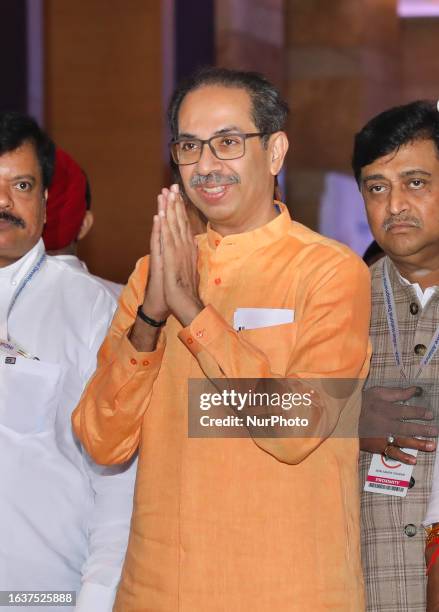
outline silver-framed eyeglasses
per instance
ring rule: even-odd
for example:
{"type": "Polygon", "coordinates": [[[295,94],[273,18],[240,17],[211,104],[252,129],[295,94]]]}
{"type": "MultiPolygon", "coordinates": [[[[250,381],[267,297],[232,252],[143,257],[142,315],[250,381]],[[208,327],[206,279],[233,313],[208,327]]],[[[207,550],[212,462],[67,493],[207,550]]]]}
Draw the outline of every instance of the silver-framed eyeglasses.
{"type": "Polygon", "coordinates": [[[243,157],[245,153],[245,142],[247,138],[267,136],[269,134],[260,132],[250,133],[227,132],[223,134],[215,135],[210,138],[205,140],[194,138],[182,138],[169,142],[170,149],[173,161],[178,165],[188,165],[197,163],[201,157],[204,145],[208,145],[213,155],[222,160],[231,160],[243,157]]]}

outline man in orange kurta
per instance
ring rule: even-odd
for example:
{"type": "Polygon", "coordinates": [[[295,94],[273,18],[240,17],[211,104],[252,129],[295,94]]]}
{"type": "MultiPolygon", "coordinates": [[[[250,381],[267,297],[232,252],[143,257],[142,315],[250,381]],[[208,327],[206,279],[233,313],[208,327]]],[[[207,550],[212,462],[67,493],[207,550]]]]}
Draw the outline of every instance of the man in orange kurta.
{"type": "Polygon", "coordinates": [[[187,381],[194,378],[362,378],[368,369],[369,280],[367,268],[350,250],[292,221],[285,205],[273,201],[275,178],[281,169],[288,144],[283,128],[288,110],[274,87],[258,75],[211,68],[198,74],[174,95],[170,109],[173,157],[186,195],[209,220],[207,232],[193,240],[177,185],[161,191],[151,237],[151,256],[140,259],[120,300],[119,308],[99,356],[98,368],[74,414],[74,427],[89,453],[101,464],[125,462],[139,448],[139,463],[130,541],[115,608],[116,612],[299,612],[327,610],[362,612],[364,605],[359,546],[359,506],[357,478],[358,443],[356,438],[192,438],[188,436],[187,381]],[[238,308],[283,309],[294,314],[289,322],[241,330],[233,329],[234,314],[238,308]]]}

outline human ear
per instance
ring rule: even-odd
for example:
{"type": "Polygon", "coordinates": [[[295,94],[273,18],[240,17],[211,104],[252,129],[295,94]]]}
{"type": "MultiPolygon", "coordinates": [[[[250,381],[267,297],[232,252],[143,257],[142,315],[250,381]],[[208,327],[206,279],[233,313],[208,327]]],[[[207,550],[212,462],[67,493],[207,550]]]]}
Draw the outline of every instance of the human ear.
{"type": "Polygon", "coordinates": [[[77,238],[78,241],[82,239],[88,234],[92,227],[94,222],[94,216],[92,212],[93,211],[87,210],[86,212],[79,231],[77,238]]]}
{"type": "Polygon", "coordinates": [[[43,191],[42,198],[42,203],[44,207],[44,223],[46,223],[47,217],[47,206],[46,208],[48,194],[48,190],[47,188],[43,191]]]}
{"type": "Polygon", "coordinates": [[[288,150],[289,146],[288,138],[284,132],[280,131],[273,134],[270,138],[269,144],[270,164],[270,171],[273,176],[278,175],[282,168],[286,154],[288,150]]]}

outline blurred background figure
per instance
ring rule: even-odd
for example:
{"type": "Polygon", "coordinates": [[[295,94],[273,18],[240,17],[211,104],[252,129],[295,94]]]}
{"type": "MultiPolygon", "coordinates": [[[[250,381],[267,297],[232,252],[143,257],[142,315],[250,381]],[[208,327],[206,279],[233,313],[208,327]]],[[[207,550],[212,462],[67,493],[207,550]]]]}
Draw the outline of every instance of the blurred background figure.
{"type": "Polygon", "coordinates": [[[369,227],[360,192],[354,178],[345,173],[335,172],[327,172],[324,181],[323,188],[320,198],[319,219],[318,226],[321,233],[350,246],[357,254],[361,255],[373,239],[369,227]]]}
{"type": "MultiPolygon", "coordinates": [[[[46,222],[43,233],[43,238],[48,254],[56,256],[70,266],[88,271],[86,264],[77,257],[78,242],[88,234],[94,224],[94,218],[91,208],[91,192],[88,180],[83,170],[66,152],[57,147],[55,158],[55,172],[48,193],[46,212],[46,222]]],[[[111,293],[116,300],[119,296],[123,285],[95,276],[111,293]]]]}

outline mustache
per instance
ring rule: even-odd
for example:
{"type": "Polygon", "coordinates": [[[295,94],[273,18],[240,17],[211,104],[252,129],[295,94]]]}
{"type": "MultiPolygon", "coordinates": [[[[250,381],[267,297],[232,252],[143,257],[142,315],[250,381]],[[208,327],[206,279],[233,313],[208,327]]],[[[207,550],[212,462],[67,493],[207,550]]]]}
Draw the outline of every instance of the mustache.
{"type": "Polygon", "coordinates": [[[17,227],[23,228],[23,230],[26,226],[25,223],[22,219],[4,211],[0,211],[0,220],[4,220],[9,222],[17,227]]]}
{"type": "Polygon", "coordinates": [[[414,217],[403,216],[401,217],[393,217],[389,218],[384,221],[382,226],[385,231],[387,231],[393,227],[403,223],[404,224],[408,224],[414,227],[418,228],[422,228],[422,224],[420,220],[414,217]]]}
{"type": "Polygon", "coordinates": [[[190,180],[190,187],[195,187],[202,186],[208,184],[214,184],[217,186],[234,184],[238,184],[242,181],[238,175],[224,175],[220,173],[212,172],[204,176],[198,173],[194,174],[190,180]]]}

